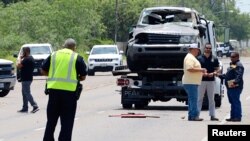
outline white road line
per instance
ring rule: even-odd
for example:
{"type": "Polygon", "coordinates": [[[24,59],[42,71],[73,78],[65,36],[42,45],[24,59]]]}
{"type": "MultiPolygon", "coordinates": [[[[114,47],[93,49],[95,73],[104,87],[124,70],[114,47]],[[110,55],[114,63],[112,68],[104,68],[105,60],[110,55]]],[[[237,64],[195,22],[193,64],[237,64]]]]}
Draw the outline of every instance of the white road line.
{"type": "MultiPolygon", "coordinates": [[[[45,127],[41,127],[43,128],[38,128],[34,130],[36,131],[45,130],[45,127]]],[[[1,141],[1,140],[0,139],[0,141],[1,141]]]]}
{"type": "Polygon", "coordinates": [[[249,96],[245,99],[248,100],[250,99],[250,96],[249,96]]]}

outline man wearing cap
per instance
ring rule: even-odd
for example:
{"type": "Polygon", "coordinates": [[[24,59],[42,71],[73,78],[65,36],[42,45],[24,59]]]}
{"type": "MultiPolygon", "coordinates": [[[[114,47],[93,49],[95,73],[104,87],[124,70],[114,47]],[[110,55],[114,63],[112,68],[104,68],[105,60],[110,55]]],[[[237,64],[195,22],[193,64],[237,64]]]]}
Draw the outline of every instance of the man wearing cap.
{"type": "Polygon", "coordinates": [[[76,47],[76,43],[74,39],[70,38],[64,42],[64,48],[53,53],[44,61],[41,71],[43,75],[47,75],[48,77],[46,85],[48,92],[49,98],[47,108],[47,122],[45,131],[43,141],[54,141],[54,133],[57,122],[59,117],[61,122],[61,130],[58,139],[60,141],[71,141],[75,115],[76,111],[77,103],[77,97],[75,93],[77,89],[77,85],[79,81],[85,80],[87,73],[86,69],[86,65],[82,57],[75,52],[76,47]]]}
{"type": "Polygon", "coordinates": [[[188,120],[191,121],[201,121],[204,119],[199,118],[197,103],[198,101],[198,87],[201,83],[203,73],[206,73],[206,69],[205,68],[201,68],[201,64],[200,63],[196,58],[200,52],[198,44],[191,44],[189,48],[189,53],[185,56],[183,64],[184,74],[182,78],[182,83],[185,90],[187,94],[188,98],[188,120]]]}

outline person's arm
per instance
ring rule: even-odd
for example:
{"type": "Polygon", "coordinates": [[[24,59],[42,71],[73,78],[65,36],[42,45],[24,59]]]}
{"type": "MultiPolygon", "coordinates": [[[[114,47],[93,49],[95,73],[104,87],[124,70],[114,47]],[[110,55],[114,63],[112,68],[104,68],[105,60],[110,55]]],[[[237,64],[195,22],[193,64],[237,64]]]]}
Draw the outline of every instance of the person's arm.
{"type": "Polygon", "coordinates": [[[234,83],[236,85],[241,81],[243,80],[244,67],[241,65],[238,66],[237,64],[237,67],[235,69],[236,77],[234,83]]]}
{"type": "Polygon", "coordinates": [[[77,57],[76,68],[77,73],[78,77],[78,80],[81,81],[85,80],[86,79],[87,71],[87,67],[82,57],[78,55],[77,57]]]}
{"type": "Polygon", "coordinates": [[[49,69],[50,65],[50,60],[51,56],[49,56],[46,60],[45,59],[43,63],[40,71],[42,75],[48,76],[49,69]]]}
{"type": "Polygon", "coordinates": [[[207,70],[204,68],[191,68],[187,69],[187,71],[192,72],[199,72],[206,73],[207,70]]]}

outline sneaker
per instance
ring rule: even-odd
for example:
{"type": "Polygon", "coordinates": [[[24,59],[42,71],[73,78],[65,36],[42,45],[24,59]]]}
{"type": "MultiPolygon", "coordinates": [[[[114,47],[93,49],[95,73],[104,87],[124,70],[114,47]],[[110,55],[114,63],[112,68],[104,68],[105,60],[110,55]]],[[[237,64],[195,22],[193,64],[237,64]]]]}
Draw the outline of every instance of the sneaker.
{"type": "Polygon", "coordinates": [[[212,115],[210,120],[213,121],[219,121],[219,119],[213,116],[212,115]]]}
{"type": "Polygon", "coordinates": [[[201,118],[198,117],[189,119],[187,120],[191,121],[203,121],[203,119],[201,118]]]}
{"type": "Polygon", "coordinates": [[[232,118],[228,118],[230,119],[226,119],[226,121],[232,121],[232,118]]]}
{"type": "Polygon", "coordinates": [[[20,110],[19,110],[16,112],[23,113],[27,113],[28,111],[29,110],[22,109],[20,110]]]}
{"type": "Polygon", "coordinates": [[[34,107],[32,111],[31,112],[31,113],[35,113],[40,109],[38,107],[34,107]]]}

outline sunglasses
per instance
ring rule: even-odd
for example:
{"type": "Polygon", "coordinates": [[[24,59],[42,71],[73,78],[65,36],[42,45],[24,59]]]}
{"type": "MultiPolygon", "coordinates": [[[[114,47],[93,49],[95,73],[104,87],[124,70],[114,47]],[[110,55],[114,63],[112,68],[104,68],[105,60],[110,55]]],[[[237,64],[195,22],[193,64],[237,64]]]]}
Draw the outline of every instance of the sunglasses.
{"type": "Polygon", "coordinates": [[[230,56],[230,58],[236,58],[236,56],[230,56]]]}

